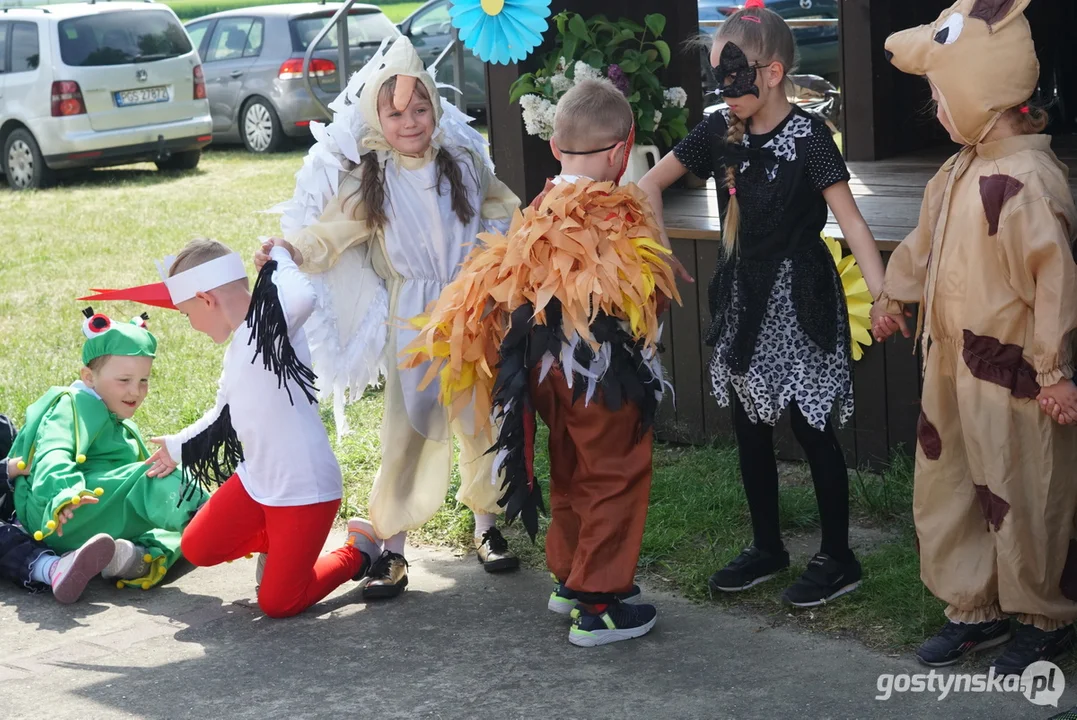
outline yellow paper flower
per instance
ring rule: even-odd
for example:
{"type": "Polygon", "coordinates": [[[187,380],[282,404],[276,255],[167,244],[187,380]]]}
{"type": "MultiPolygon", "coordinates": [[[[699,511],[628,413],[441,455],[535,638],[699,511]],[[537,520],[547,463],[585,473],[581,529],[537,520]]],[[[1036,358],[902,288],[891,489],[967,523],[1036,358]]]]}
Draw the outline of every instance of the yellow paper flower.
{"type": "Polygon", "coordinates": [[[873,301],[866,282],[858,265],[852,254],[844,255],[838,241],[824,234],[823,239],[835,262],[842,284],[848,308],[851,333],[853,361],[859,361],[863,356],[863,347],[872,344],[870,313],[873,301]]]}

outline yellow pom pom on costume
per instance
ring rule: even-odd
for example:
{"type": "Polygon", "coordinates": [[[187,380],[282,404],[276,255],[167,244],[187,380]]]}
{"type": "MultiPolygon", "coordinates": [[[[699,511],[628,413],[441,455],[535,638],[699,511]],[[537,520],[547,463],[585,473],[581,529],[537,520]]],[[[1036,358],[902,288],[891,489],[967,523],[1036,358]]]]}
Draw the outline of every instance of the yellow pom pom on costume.
{"type": "Polygon", "coordinates": [[[864,353],[863,347],[872,344],[870,312],[873,300],[861,270],[852,254],[844,255],[841,246],[834,238],[824,235],[823,239],[835,262],[842,284],[848,308],[851,334],[851,348],[854,361],[860,360],[864,353]]]}
{"type": "Polygon", "coordinates": [[[19,460],[16,464],[17,469],[21,471],[25,471],[27,467],[27,465],[25,461],[21,460],[19,460]]]}
{"type": "Polygon", "coordinates": [[[93,494],[98,497],[104,496],[103,495],[105,491],[102,487],[98,487],[94,489],[93,494]]]}
{"type": "Polygon", "coordinates": [[[44,534],[39,530],[34,532],[33,536],[36,541],[42,541],[44,537],[44,534]]]}
{"type": "Polygon", "coordinates": [[[79,464],[84,464],[86,461],[86,457],[85,455],[80,453],[76,457],[76,463],[79,464]]]}
{"type": "Polygon", "coordinates": [[[144,554],[143,559],[144,562],[149,563],[153,561],[153,557],[151,554],[147,553],[148,554],[144,554]]]}
{"type": "Polygon", "coordinates": [[[82,499],[81,496],[75,495],[77,496],[72,497],[70,501],[72,505],[77,505],[81,504],[82,499]]]}
{"type": "Polygon", "coordinates": [[[56,521],[52,520],[48,520],[46,524],[46,529],[50,531],[52,531],[56,529],[57,525],[56,521]]]}

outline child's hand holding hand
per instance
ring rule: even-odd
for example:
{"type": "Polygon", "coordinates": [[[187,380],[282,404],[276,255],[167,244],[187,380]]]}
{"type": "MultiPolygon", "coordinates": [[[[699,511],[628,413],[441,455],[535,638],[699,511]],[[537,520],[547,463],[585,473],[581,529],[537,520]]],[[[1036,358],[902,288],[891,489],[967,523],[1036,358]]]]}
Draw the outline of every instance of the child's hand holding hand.
{"type": "Polygon", "coordinates": [[[158,446],[158,448],[145,463],[152,466],[146,473],[147,477],[163,477],[168,475],[176,469],[177,465],[169,453],[164,438],[153,438],[150,442],[158,446]]]}
{"type": "Polygon", "coordinates": [[[1041,389],[1038,399],[1041,409],[1056,422],[1064,425],[1077,423],[1077,387],[1072,380],[1064,379],[1058,383],[1041,389]]]}
{"type": "Polygon", "coordinates": [[[911,317],[911,312],[905,311],[901,314],[890,314],[880,303],[875,303],[870,312],[873,336],[877,342],[883,342],[899,331],[907,338],[912,336],[904,317],[911,317]]]}
{"type": "Polygon", "coordinates": [[[270,260],[270,253],[274,247],[282,247],[289,253],[293,260],[297,265],[301,265],[303,261],[302,255],[296,249],[292,244],[281,238],[275,237],[262,238],[262,247],[255,253],[254,262],[257,270],[261,271],[262,267],[270,260]]]}

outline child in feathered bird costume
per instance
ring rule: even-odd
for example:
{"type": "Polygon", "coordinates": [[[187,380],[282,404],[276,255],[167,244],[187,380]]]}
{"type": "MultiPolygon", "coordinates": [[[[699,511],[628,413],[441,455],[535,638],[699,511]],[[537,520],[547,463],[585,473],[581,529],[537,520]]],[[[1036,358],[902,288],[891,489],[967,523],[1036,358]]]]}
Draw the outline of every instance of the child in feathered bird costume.
{"type": "Polygon", "coordinates": [[[313,127],[317,141],[297,176],[295,197],[277,208],[283,212],[282,226],[291,255],[316,286],[318,303],[310,323],[311,352],[322,389],[333,398],[338,431],[346,427],[343,410],[346,394],[354,401],[381,373],[385,376],[380,465],[368,500],[370,520],[385,549],[363,591],[366,598],[394,597],[406,586],[405,534],[424,525],[443,504],[451,481],[454,436],[460,446],[460,486],[455,498],[474,512],[476,554],[488,572],[517,568],[519,562],[495,526],[498,492],[490,482],[489,437],[474,437],[463,422],[451,423],[434,386],[419,388],[424,369],[398,370],[392,358],[413,339],[417,331],[394,321],[420,314],[453,278],[480,231],[505,227],[520,202],[494,175],[485,140],[451,104],[441,102],[436,82],[406,37],[382,46],[331,106],[335,114],[331,125],[313,127]]]}
{"type": "Polygon", "coordinates": [[[607,81],[584,81],[559,101],[552,147],[563,168],[525,212],[516,214],[507,235],[483,234],[457,277],[425,315],[412,321],[423,330],[407,350],[406,368],[428,363],[424,384],[439,379],[441,400],[457,415],[473,408],[478,431],[493,417],[499,421],[492,481],[504,471],[503,503],[510,521],[519,515],[533,538],[543,502],[533,472],[535,413],[549,426],[551,521],[546,542],[548,565],[557,582],[548,607],[564,614],[579,608],[569,638],[574,645],[591,646],[641,636],[654,627],[655,607],[627,602],[640,599],[633,580],[641,544],[652,472],[652,425],[665,385],[658,353],[659,317],[668,297],[677,297],[669,251],[660,244],[660,235],[643,194],[633,185],[616,187],[632,144],[633,114],[623,94],[607,81]]]}

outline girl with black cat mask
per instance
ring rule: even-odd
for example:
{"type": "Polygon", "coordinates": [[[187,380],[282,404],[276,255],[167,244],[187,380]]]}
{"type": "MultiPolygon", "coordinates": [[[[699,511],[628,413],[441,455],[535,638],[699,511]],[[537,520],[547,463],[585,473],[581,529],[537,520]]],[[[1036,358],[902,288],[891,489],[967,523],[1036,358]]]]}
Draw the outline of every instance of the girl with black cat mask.
{"type": "Polygon", "coordinates": [[[776,576],[790,565],[779,529],[778,476],[773,444],[773,427],[786,410],[811,467],[822,524],[822,545],[801,577],[782,594],[785,602],[802,607],[816,606],[857,588],[862,571],[848,544],[848,475],[833,423],[847,421],[853,410],[851,342],[847,303],[834,262],[821,237],[830,206],[862,270],[873,298],[882,290],[883,265],[874,240],[851,195],[845,163],[824,121],[793,106],[785,94],[786,76],[795,66],[796,44],[788,25],[759,0],[749,0],[744,9],[729,17],[715,36],[711,56],[726,107],[703,121],[639,182],[661,219],[661,192],[686,173],[717,180],[724,249],[709,288],[712,323],[706,340],[716,348],[709,367],[713,393],[723,407],[732,403],[742,476],[753,523],[754,543],[710,579],[711,589],[727,592],[741,591],[776,576]]]}

